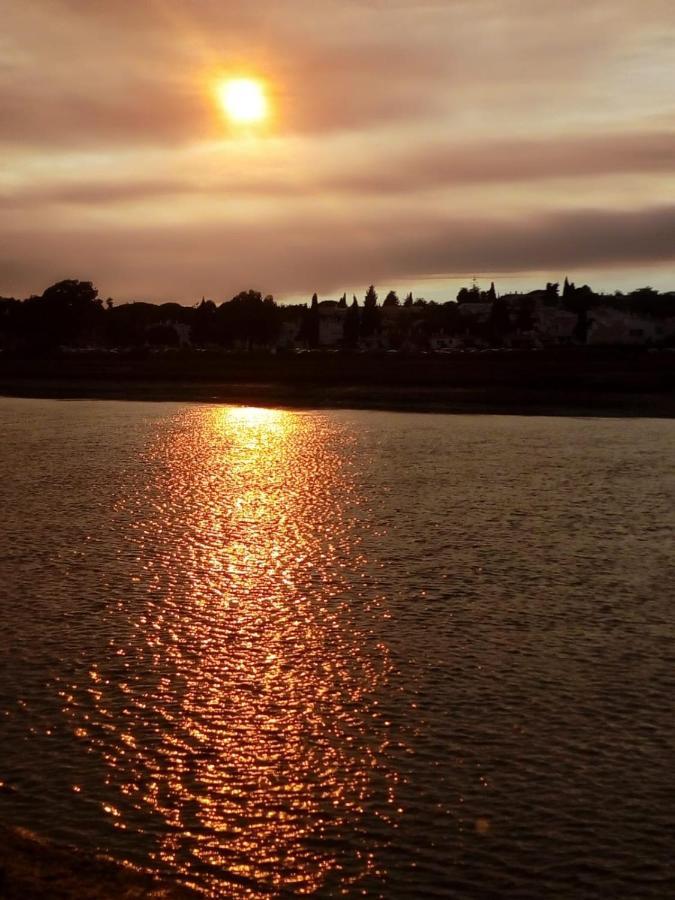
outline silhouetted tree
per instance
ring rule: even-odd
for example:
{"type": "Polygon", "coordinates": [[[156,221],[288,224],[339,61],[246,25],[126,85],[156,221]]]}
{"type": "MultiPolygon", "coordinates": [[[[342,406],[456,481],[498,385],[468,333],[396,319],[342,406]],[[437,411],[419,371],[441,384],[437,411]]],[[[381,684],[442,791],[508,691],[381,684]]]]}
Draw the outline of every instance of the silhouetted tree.
{"type": "Polygon", "coordinates": [[[592,290],[588,285],[584,285],[578,288],[566,280],[563,295],[564,304],[571,311],[577,314],[577,323],[573,332],[575,339],[581,343],[585,343],[586,341],[591,322],[589,315],[589,311],[595,300],[596,296],[592,290]]]}
{"type": "Polygon", "coordinates": [[[430,304],[426,307],[418,308],[421,315],[418,328],[427,338],[440,332],[447,336],[451,336],[457,333],[459,324],[458,305],[455,301],[450,301],[443,304],[430,304]]]}
{"type": "Polygon", "coordinates": [[[44,303],[51,304],[53,308],[58,308],[64,310],[74,310],[81,311],[89,309],[93,306],[100,307],[98,300],[98,292],[91,282],[87,282],[76,280],[64,280],[47,288],[39,299],[44,303]]]}
{"type": "Polygon", "coordinates": [[[504,299],[495,299],[490,313],[489,322],[490,335],[492,344],[496,346],[502,346],[511,329],[511,324],[508,306],[504,299]]]}
{"type": "MultiPolygon", "coordinates": [[[[172,345],[184,335],[178,325],[190,327],[193,342],[199,345],[219,345],[246,348],[270,346],[278,335],[283,320],[288,326],[289,338],[299,317],[301,322],[300,338],[310,347],[318,347],[322,308],[337,307],[343,310],[344,348],[355,347],[361,338],[372,339],[382,328],[381,311],[374,286],[370,286],[361,309],[355,296],[350,307],[344,294],[338,300],[321,303],[315,293],[310,305],[278,307],[270,294],[264,297],[257,291],[245,291],[218,306],[203,297],[201,303],[189,307],[176,303],[155,304],[143,302],[116,304],[110,297],[103,305],[93,284],[72,279],[49,286],[42,295],[22,300],[0,297],[0,347],[12,352],[25,349],[51,350],[58,346],[104,345],[133,348],[151,344],[172,345]]],[[[660,293],[649,285],[626,294],[598,295],[587,285],[577,286],[566,277],[561,292],[559,283],[547,283],[545,289],[518,296],[505,302],[497,296],[493,282],[487,291],[480,291],[476,283],[459,291],[459,302],[493,302],[487,323],[482,316],[460,316],[458,302],[440,304],[407,294],[399,315],[386,317],[387,337],[392,347],[427,346],[430,338],[440,332],[501,345],[511,331],[531,331],[535,327],[536,305],[561,306],[577,314],[574,335],[579,342],[586,342],[594,306],[607,305],[627,313],[662,318],[675,317],[675,292],[660,293]]],[[[385,298],[383,307],[401,306],[393,289],[385,298]]]]}
{"type": "Polygon", "coordinates": [[[3,298],[0,298],[0,347],[10,347],[25,342],[26,337],[23,326],[25,317],[24,312],[24,305],[20,301],[14,298],[3,298]]]}
{"type": "Polygon", "coordinates": [[[318,300],[318,296],[315,292],[312,297],[310,306],[303,314],[298,338],[312,348],[316,348],[319,346],[320,328],[320,317],[318,300]]]}
{"type": "Polygon", "coordinates": [[[159,309],[156,305],[142,302],[120,304],[106,311],[105,316],[105,325],[106,343],[111,346],[118,347],[140,347],[146,342],[146,330],[159,322],[159,309]]]}
{"type": "Polygon", "coordinates": [[[173,347],[178,346],[179,342],[179,338],[176,331],[171,325],[165,324],[156,324],[149,327],[146,331],[145,338],[148,343],[154,346],[173,347]]]}
{"type": "Polygon", "coordinates": [[[216,341],[216,306],[213,301],[202,298],[202,300],[195,310],[192,317],[192,338],[195,344],[202,346],[216,341]]]}
{"type": "Polygon", "coordinates": [[[280,315],[271,295],[264,299],[258,291],[249,290],[238,294],[228,302],[223,303],[216,311],[217,330],[220,341],[225,344],[237,343],[250,349],[254,346],[266,346],[277,337],[280,325],[280,315]]]}
{"type": "Polygon", "coordinates": [[[27,321],[35,343],[43,346],[76,345],[97,339],[102,325],[103,310],[101,302],[98,298],[98,292],[91,282],[85,282],[71,279],[59,282],[46,289],[40,297],[32,297],[26,301],[27,321]]]}
{"type": "Polygon", "coordinates": [[[518,331],[523,332],[531,332],[535,327],[535,301],[530,297],[525,295],[520,298],[516,317],[515,326],[518,331]]]}
{"type": "Polygon", "coordinates": [[[357,299],[355,296],[351,305],[348,309],[344,319],[343,332],[343,341],[346,348],[354,348],[358,343],[360,335],[360,313],[357,299]]]}
{"type": "Polygon", "coordinates": [[[456,298],[458,303],[473,302],[477,302],[483,299],[478,285],[474,283],[471,288],[462,287],[459,291],[456,298]]]}
{"type": "Polygon", "coordinates": [[[361,337],[371,337],[380,330],[380,311],[377,306],[377,294],[373,285],[371,285],[365,295],[363,313],[361,319],[361,337]]]}
{"type": "Polygon", "coordinates": [[[312,297],[310,312],[310,336],[309,340],[310,346],[315,348],[319,346],[320,336],[320,317],[318,301],[318,297],[315,292],[312,297]]]}
{"type": "Polygon", "coordinates": [[[651,287],[647,286],[632,291],[625,297],[618,291],[614,296],[614,304],[628,310],[637,315],[643,315],[661,318],[675,317],[675,291],[660,293],[651,287]]]}

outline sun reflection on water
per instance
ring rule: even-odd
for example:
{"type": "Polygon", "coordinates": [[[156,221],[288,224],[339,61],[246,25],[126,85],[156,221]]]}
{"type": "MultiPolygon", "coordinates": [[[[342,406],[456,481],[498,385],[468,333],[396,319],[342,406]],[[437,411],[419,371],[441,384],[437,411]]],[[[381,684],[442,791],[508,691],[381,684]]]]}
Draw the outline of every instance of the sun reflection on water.
{"type": "Polygon", "coordinates": [[[213,407],[183,411],[151,449],[148,460],[155,477],[139,483],[137,495],[120,500],[119,515],[130,527],[129,561],[134,571],[132,587],[117,609],[132,621],[126,635],[110,639],[110,657],[93,670],[86,704],[73,693],[66,707],[75,729],[106,761],[107,783],[125,802],[112,804],[116,827],[144,827],[154,835],[157,867],[179,872],[186,882],[216,897],[224,887],[249,897],[275,890],[308,893],[334,877],[341,888],[373,871],[372,853],[342,839],[343,829],[357,827],[374,791],[394,791],[382,764],[373,696],[389,670],[388,654],[368,626],[368,611],[358,607],[359,560],[357,519],[349,513],[359,504],[349,470],[348,433],[337,434],[316,416],[273,410],[213,407]]]}

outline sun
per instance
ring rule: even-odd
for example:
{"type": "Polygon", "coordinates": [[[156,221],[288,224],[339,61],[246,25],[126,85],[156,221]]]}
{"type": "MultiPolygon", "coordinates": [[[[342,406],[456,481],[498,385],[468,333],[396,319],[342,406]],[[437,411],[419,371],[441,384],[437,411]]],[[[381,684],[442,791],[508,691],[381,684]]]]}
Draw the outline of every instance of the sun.
{"type": "Polygon", "coordinates": [[[268,103],[263,82],[250,78],[235,78],[222,81],[217,88],[217,93],[220,104],[224,112],[231,121],[237,124],[243,124],[260,122],[266,118],[268,113],[268,103]]]}

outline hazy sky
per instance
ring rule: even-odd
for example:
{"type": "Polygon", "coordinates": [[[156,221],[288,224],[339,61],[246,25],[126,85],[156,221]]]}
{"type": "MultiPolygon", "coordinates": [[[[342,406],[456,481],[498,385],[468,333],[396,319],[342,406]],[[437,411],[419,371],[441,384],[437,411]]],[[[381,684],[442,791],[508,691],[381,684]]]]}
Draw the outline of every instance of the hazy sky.
{"type": "Polygon", "coordinates": [[[460,281],[495,278],[502,290],[571,276],[605,289],[651,284],[675,289],[675,2],[668,0],[223,0],[3,0],[0,50],[0,294],[24,296],[68,276],[94,281],[104,297],[192,301],[204,295],[220,300],[250,286],[284,299],[361,290],[371,282],[428,297],[452,298],[460,281]],[[219,78],[230,75],[261,77],[268,86],[273,114],[265,125],[242,131],[225,121],[214,94],[219,78]]]}

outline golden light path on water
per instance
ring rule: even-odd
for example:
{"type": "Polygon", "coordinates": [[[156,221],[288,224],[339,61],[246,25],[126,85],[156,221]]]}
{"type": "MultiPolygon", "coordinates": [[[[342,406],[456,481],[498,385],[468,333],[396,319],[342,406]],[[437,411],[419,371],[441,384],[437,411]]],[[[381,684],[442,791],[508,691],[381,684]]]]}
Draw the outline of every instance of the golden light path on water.
{"type": "Polygon", "coordinates": [[[132,574],[111,615],[109,656],[92,668],[87,696],[74,683],[62,696],[75,733],[106,761],[106,786],[121,797],[104,808],[118,827],[151,832],[157,868],[179,872],[185,882],[217,897],[223,890],[253,897],[274,891],[311,892],[331,878],[342,889],[373,871],[372,851],[344,838],[345,828],[353,835],[375,789],[393,804],[395,779],[382,764],[387,729],[378,716],[375,692],[387,677],[390,659],[367,622],[384,613],[372,595],[360,601],[359,585],[366,560],[359,553],[359,499],[350,474],[349,432],[323,423],[320,416],[262,409],[193,407],[171,417],[139,465],[136,492],[120,498],[115,514],[128,535],[123,563],[132,574]]]}

